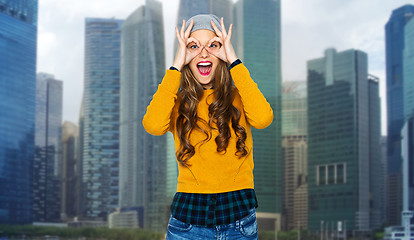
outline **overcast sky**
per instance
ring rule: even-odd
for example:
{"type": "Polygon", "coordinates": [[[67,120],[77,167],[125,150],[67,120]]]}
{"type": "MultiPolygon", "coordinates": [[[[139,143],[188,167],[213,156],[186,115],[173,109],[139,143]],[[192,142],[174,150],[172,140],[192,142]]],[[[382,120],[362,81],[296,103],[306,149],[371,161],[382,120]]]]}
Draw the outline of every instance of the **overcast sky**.
{"type": "MultiPolygon", "coordinates": [[[[406,4],[414,4],[414,0],[282,0],[281,6],[282,16],[282,71],[283,81],[306,80],[306,60],[322,57],[325,49],[333,47],[340,51],[354,48],[368,53],[369,59],[369,72],[380,78],[381,97],[383,98],[382,104],[385,105],[385,50],[384,27],[391,14],[392,10],[406,4]]],[[[144,4],[145,0],[39,0],[38,39],[38,48],[37,71],[53,74],[56,78],[64,82],[63,114],[63,121],[71,121],[77,124],[78,120],[83,86],[84,28],[84,19],[88,17],[111,18],[124,19],[136,9],[144,4]]],[[[174,25],[176,21],[179,0],[163,0],[163,5],[166,51],[166,66],[171,66],[173,55],[174,25]]],[[[385,134],[385,107],[382,112],[382,133],[385,134]]]]}

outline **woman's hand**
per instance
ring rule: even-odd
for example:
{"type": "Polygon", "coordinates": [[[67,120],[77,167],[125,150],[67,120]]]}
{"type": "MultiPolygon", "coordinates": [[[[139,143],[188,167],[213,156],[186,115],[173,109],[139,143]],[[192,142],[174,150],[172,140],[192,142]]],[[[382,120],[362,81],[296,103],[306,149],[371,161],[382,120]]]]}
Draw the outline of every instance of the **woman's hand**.
{"type": "Polygon", "coordinates": [[[194,23],[192,19],[189,26],[186,31],[185,29],[186,23],[184,19],[183,22],[180,32],[179,32],[177,26],[175,29],[178,42],[178,45],[176,55],[173,63],[173,67],[174,67],[181,71],[182,67],[188,64],[193,58],[199,54],[201,50],[199,42],[195,39],[193,38],[189,38],[190,33],[194,23]],[[190,44],[190,43],[199,46],[196,48],[192,48],[191,50],[186,46],[190,44]]]}
{"type": "Polygon", "coordinates": [[[221,18],[221,32],[216,26],[212,20],[211,22],[212,26],[216,34],[218,36],[210,40],[209,45],[210,46],[215,43],[213,42],[218,42],[223,46],[219,47],[212,47],[206,48],[209,53],[210,53],[224,61],[230,64],[237,60],[237,57],[234,50],[230,40],[231,39],[232,29],[232,24],[230,25],[228,33],[227,33],[224,25],[223,18],[221,18]]]}

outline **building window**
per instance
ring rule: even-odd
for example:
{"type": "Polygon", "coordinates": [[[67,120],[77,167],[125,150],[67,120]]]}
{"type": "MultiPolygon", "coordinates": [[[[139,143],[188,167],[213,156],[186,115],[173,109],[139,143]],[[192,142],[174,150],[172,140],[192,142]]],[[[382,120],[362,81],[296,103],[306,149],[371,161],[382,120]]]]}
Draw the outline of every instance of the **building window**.
{"type": "Polygon", "coordinates": [[[346,183],[346,164],[344,163],[335,163],[337,164],[323,165],[317,165],[316,168],[316,185],[321,185],[342,184],[346,183]]]}
{"type": "Polygon", "coordinates": [[[329,165],[328,168],[328,184],[334,184],[336,183],[335,178],[335,165],[329,165]]]}

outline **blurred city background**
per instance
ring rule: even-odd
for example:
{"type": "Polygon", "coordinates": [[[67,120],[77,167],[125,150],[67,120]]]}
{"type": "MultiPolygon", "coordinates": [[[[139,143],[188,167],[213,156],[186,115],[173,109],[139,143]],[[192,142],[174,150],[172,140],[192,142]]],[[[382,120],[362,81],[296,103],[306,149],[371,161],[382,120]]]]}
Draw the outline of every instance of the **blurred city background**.
{"type": "Polygon", "coordinates": [[[407,235],[413,221],[414,197],[414,5],[407,0],[387,1],[382,4],[372,0],[355,1],[323,0],[306,1],[256,0],[140,0],[106,1],[0,0],[0,224],[15,225],[55,226],[62,228],[92,227],[144,229],[165,234],[170,214],[169,207],[176,190],[177,168],[172,135],[152,136],[145,132],[141,122],[147,106],[173,59],[176,46],[174,28],[195,14],[211,13],[224,18],[225,25],[234,24],[232,41],[238,57],[242,60],[275,112],[273,123],[264,130],[254,131],[255,189],[259,203],[257,211],[259,231],[306,231],[306,239],[322,239],[373,238],[375,232],[392,231],[407,235]]]}

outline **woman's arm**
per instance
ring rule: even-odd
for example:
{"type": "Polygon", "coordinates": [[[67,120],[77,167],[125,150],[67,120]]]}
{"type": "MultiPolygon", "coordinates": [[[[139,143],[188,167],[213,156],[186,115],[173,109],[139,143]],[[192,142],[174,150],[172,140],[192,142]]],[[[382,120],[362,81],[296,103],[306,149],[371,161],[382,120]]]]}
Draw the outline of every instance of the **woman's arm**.
{"type": "Polygon", "coordinates": [[[144,116],[142,123],[144,127],[147,132],[153,135],[162,135],[166,133],[170,128],[171,115],[177,98],[177,93],[180,85],[180,81],[181,73],[176,70],[167,70],[167,71],[162,82],[158,87],[158,89],[154,95],[152,100],[147,108],[147,112],[144,116]]]}
{"type": "Polygon", "coordinates": [[[229,70],[233,79],[235,85],[239,92],[244,107],[244,111],[247,119],[251,126],[258,129],[262,129],[265,128],[271,124],[273,120],[273,111],[270,105],[265,98],[258,88],[256,84],[251,77],[249,72],[245,66],[241,62],[229,70]]]}

